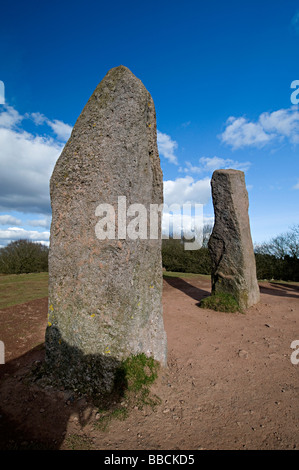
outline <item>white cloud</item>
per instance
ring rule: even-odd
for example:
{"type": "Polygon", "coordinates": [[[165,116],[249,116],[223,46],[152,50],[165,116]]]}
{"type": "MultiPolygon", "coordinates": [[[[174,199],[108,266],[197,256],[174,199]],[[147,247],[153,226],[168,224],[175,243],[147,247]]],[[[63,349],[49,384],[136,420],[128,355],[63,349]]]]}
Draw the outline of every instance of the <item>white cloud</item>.
{"type": "Polygon", "coordinates": [[[202,236],[202,230],[205,224],[213,224],[214,216],[203,216],[203,206],[208,203],[211,198],[211,194],[210,177],[195,181],[190,175],[183,178],[178,178],[174,181],[170,180],[164,182],[164,201],[162,223],[162,236],[168,238],[169,233],[178,238],[182,236],[189,238],[193,238],[195,229],[199,240],[202,236]]]}
{"type": "Polygon", "coordinates": [[[299,143],[299,113],[298,108],[295,106],[289,109],[283,109],[270,113],[265,112],[260,116],[259,120],[261,124],[266,132],[271,132],[284,137],[288,137],[292,143],[299,143]]]}
{"type": "Polygon", "coordinates": [[[70,136],[73,127],[59,120],[54,120],[52,121],[42,114],[38,112],[35,113],[27,114],[26,116],[32,119],[36,125],[41,125],[45,124],[49,126],[53,131],[56,135],[58,139],[64,141],[64,142],[68,140],[70,136]]]}
{"type": "Polygon", "coordinates": [[[236,118],[231,116],[227,121],[225,131],[219,136],[223,143],[230,145],[235,149],[248,146],[262,147],[271,142],[278,139],[279,141],[287,139],[293,144],[299,144],[299,112],[297,106],[293,106],[287,109],[281,109],[271,113],[265,112],[260,115],[257,122],[251,122],[243,117],[236,118]]]}
{"type": "Polygon", "coordinates": [[[3,81],[1,79],[0,82],[0,103],[1,105],[5,104],[5,86],[3,81]]]}
{"type": "Polygon", "coordinates": [[[299,191],[299,177],[297,181],[297,182],[293,187],[293,189],[298,189],[299,191]]]}
{"type": "Polygon", "coordinates": [[[175,150],[178,146],[177,142],[172,140],[170,136],[157,130],[157,141],[158,145],[159,153],[163,155],[169,162],[177,165],[178,163],[177,158],[174,153],[175,150]]]}
{"type": "Polygon", "coordinates": [[[19,114],[17,110],[10,106],[5,106],[3,111],[0,115],[0,127],[3,128],[12,128],[22,121],[23,117],[19,114]]]}
{"type": "Polygon", "coordinates": [[[196,181],[190,176],[186,176],[186,177],[173,180],[164,181],[164,202],[169,206],[172,204],[183,204],[187,203],[202,204],[206,204],[209,202],[211,194],[210,179],[209,177],[196,181]]]}
{"type": "Polygon", "coordinates": [[[167,237],[171,233],[180,237],[183,233],[185,237],[193,237],[195,226],[200,232],[203,227],[204,223],[210,222],[211,218],[204,218],[202,212],[202,208],[196,208],[195,204],[202,205],[209,203],[211,195],[210,178],[206,178],[196,181],[191,176],[187,176],[183,178],[178,178],[174,181],[170,180],[164,182],[164,201],[162,223],[162,234],[167,237]],[[183,204],[191,204],[190,211],[183,211],[183,204]],[[170,212],[175,209],[172,205],[179,205],[174,215],[170,212]]]}
{"type": "Polygon", "coordinates": [[[59,144],[51,139],[33,135],[25,131],[17,131],[10,129],[0,128],[0,158],[2,169],[0,176],[0,210],[4,211],[13,209],[23,212],[36,212],[41,213],[50,212],[49,189],[49,179],[56,161],[62,150],[63,145],[59,144]]]}
{"type": "Polygon", "coordinates": [[[22,116],[12,106],[5,106],[3,111],[0,115],[0,160],[1,164],[0,185],[0,211],[16,210],[22,212],[33,212],[44,214],[50,212],[49,180],[56,162],[63,148],[65,141],[72,127],[58,120],[50,121],[42,113],[33,113],[22,116]],[[36,125],[46,124],[52,128],[59,138],[59,141],[47,136],[35,135],[19,127],[20,123],[27,119],[31,119],[36,125]]]}
{"type": "Polygon", "coordinates": [[[227,126],[224,132],[220,135],[222,142],[223,142],[231,146],[235,149],[240,148],[246,146],[263,146],[276,136],[272,135],[269,135],[265,133],[262,127],[259,123],[252,123],[244,118],[240,118],[230,117],[227,122],[227,126]]]}
{"type": "Polygon", "coordinates": [[[201,157],[199,160],[200,166],[193,165],[189,162],[186,162],[186,168],[179,168],[179,172],[200,174],[201,173],[211,173],[217,169],[226,169],[231,168],[239,170],[246,172],[249,168],[252,163],[248,161],[244,162],[240,162],[230,159],[226,159],[219,157],[216,156],[212,157],[201,157]]]}
{"type": "Polygon", "coordinates": [[[204,225],[212,225],[213,227],[214,223],[214,216],[204,216],[203,221],[204,219],[204,225]]]}
{"type": "Polygon", "coordinates": [[[47,118],[42,114],[38,112],[36,112],[34,113],[26,114],[26,117],[31,118],[37,126],[38,125],[43,125],[47,120],[47,118]]]}
{"type": "Polygon", "coordinates": [[[198,237],[202,231],[204,223],[204,219],[202,214],[194,215],[179,213],[174,215],[168,211],[164,211],[162,219],[162,237],[167,239],[171,235],[179,239],[183,236],[188,239],[193,238],[195,230],[198,237]]]}
{"type": "Polygon", "coordinates": [[[241,162],[234,160],[230,159],[226,159],[219,157],[215,156],[211,158],[206,157],[202,157],[199,161],[204,165],[204,169],[207,171],[211,171],[211,172],[217,169],[225,169],[232,168],[238,170],[240,170],[246,172],[249,168],[251,166],[251,162],[247,161],[245,162],[241,162]]]}
{"type": "Polygon", "coordinates": [[[59,120],[55,120],[53,121],[47,120],[47,123],[52,129],[59,139],[63,141],[67,141],[69,138],[71,134],[72,128],[71,126],[59,120]]]}
{"type": "Polygon", "coordinates": [[[50,232],[48,231],[40,232],[36,231],[32,231],[26,230],[22,228],[16,227],[11,227],[9,228],[4,230],[0,230],[0,241],[4,240],[8,240],[29,239],[33,241],[44,241],[48,242],[49,240],[50,232]]]}
{"type": "Polygon", "coordinates": [[[10,215],[0,215],[0,225],[6,225],[10,224],[15,225],[21,225],[21,220],[14,217],[10,215]]]}
{"type": "Polygon", "coordinates": [[[49,228],[51,223],[51,216],[47,216],[42,219],[30,220],[27,221],[26,224],[33,227],[38,227],[49,228]]]}

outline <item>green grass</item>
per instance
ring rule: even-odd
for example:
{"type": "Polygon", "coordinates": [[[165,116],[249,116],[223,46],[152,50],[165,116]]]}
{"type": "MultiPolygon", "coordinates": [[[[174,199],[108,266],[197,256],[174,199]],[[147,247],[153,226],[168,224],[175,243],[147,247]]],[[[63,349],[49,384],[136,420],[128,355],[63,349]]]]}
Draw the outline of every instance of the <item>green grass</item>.
{"type": "Polygon", "coordinates": [[[115,377],[115,392],[119,397],[120,403],[115,402],[113,397],[109,399],[106,405],[102,404],[98,409],[98,416],[95,426],[105,432],[110,422],[114,419],[125,420],[128,416],[129,410],[136,407],[141,410],[145,406],[149,406],[153,408],[162,402],[157,396],[151,393],[150,387],[154,382],[158,375],[159,363],[151,357],[148,357],[143,353],[137,355],[129,357],[121,363],[116,372],[115,377]]]}
{"type": "Polygon", "coordinates": [[[94,446],[91,438],[86,437],[88,436],[83,436],[76,434],[72,434],[67,437],[65,442],[66,442],[67,447],[71,450],[94,450],[94,446]]]}
{"type": "Polygon", "coordinates": [[[298,286],[299,286],[299,282],[297,281],[293,281],[277,280],[271,279],[267,280],[263,279],[261,279],[257,281],[260,282],[262,282],[283,284],[298,286]]]}
{"type": "Polygon", "coordinates": [[[48,295],[48,273],[30,273],[32,274],[6,275],[0,275],[0,309],[24,303],[33,300],[45,297],[48,295]]]}
{"type": "Polygon", "coordinates": [[[198,279],[202,278],[206,280],[212,279],[210,275],[194,273],[176,272],[167,271],[163,271],[163,277],[173,277],[178,278],[176,277],[183,278],[198,278],[198,279]]]}
{"type": "Polygon", "coordinates": [[[142,353],[135,356],[131,356],[124,360],[121,365],[118,369],[118,380],[123,383],[128,390],[138,393],[141,391],[148,391],[148,387],[156,380],[157,376],[158,364],[152,357],[148,357],[143,353],[142,353]]]}
{"type": "Polygon", "coordinates": [[[94,426],[102,431],[106,431],[107,428],[110,423],[113,419],[117,419],[123,421],[128,417],[128,410],[125,405],[121,405],[113,409],[107,409],[103,408],[103,409],[99,408],[98,411],[98,415],[97,420],[94,426]]]}
{"type": "Polygon", "coordinates": [[[241,311],[237,301],[231,294],[225,293],[217,293],[203,299],[200,303],[200,307],[217,311],[232,313],[236,312],[241,311]]]}

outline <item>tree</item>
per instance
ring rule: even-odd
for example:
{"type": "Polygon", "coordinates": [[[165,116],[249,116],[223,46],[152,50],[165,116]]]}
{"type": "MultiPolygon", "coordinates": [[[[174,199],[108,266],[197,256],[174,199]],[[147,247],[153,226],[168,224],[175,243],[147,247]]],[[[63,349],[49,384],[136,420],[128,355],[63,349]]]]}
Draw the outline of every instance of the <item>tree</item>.
{"type": "Polygon", "coordinates": [[[29,240],[18,240],[12,242],[0,250],[0,272],[4,274],[17,274],[48,271],[48,247],[40,243],[36,243],[29,240]]]}
{"type": "Polygon", "coordinates": [[[282,259],[286,256],[294,257],[299,259],[299,224],[292,227],[288,232],[281,234],[271,239],[268,243],[264,243],[256,248],[255,251],[256,253],[273,255],[278,259],[282,259]]]}
{"type": "Polygon", "coordinates": [[[211,261],[209,251],[207,247],[209,238],[212,231],[212,226],[206,225],[203,229],[203,244],[201,248],[196,250],[184,250],[184,239],[175,239],[171,238],[162,240],[162,262],[167,271],[196,273],[205,274],[211,274],[211,261]]]}
{"type": "Polygon", "coordinates": [[[257,275],[259,279],[276,279],[298,281],[299,279],[299,224],[293,226],[290,230],[273,238],[267,243],[266,242],[255,248],[256,263],[257,269],[257,275]]]}

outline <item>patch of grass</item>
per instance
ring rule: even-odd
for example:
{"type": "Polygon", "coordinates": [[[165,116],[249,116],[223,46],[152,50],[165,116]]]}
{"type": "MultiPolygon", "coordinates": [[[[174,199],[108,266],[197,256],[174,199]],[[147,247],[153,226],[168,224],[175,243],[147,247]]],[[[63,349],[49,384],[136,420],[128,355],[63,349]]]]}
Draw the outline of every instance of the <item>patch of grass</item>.
{"type": "Polygon", "coordinates": [[[126,406],[122,405],[112,409],[99,409],[98,411],[98,415],[96,425],[97,429],[98,428],[102,431],[106,430],[109,424],[113,419],[117,419],[123,421],[127,418],[128,414],[128,410],[126,406]]]}
{"type": "Polygon", "coordinates": [[[179,272],[163,271],[163,277],[168,278],[166,277],[185,278],[195,278],[207,280],[211,279],[211,277],[209,274],[205,274],[191,273],[179,272]]]}
{"type": "Polygon", "coordinates": [[[129,357],[123,362],[118,371],[119,376],[124,380],[127,391],[133,395],[135,400],[135,405],[141,408],[145,405],[149,405],[153,406],[154,404],[152,400],[149,396],[150,392],[150,385],[153,384],[157,377],[158,371],[159,363],[151,357],[147,357],[144,353],[138,355],[129,357]]]}
{"type": "Polygon", "coordinates": [[[92,450],[94,447],[92,440],[86,436],[81,436],[76,434],[72,434],[66,438],[66,443],[67,447],[71,450],[92,450]]]}
{"type": "Polygon", "coordinates": [[[106,406],[99,408],[97,420],[95,426],[105,431],[112,419],[125,420],[129,414],[129,410],[136,407],[140,409],[147,405],[153,408],[160,403],[160,399],[155,395],[151,394],[150,387],[154,382],[158,375],[159,363],[151,357],[148,357],[143,353],[137,355],[128,357],[117,369],[115,376],[115,386],[114,397],[115,394],[123,400],[118,406],[115,401],[111,404],[108,400],[106,406]]]}
{"type": "Polygon", "coordinates": [[[289,281],[279,280],[275,280],[271,279],[273,280],[261,280],[258,282],[264,282],[262,281],[276,284],[284,284],[292,286],[298,286],[299,288],[299,282],[295,281],[289,281]]]}
{"type": "Polygon", "coordinates": [[[0,276],[0,290],[1,294],[0,305],[0,309],[24,303],[33,300],[45,297],[48,295],[48,272],[42,273],[20,274],[6,275],[0,276]]]}
{"type": "Polygon", "coordinates": [[[203,299],[202,300],[199,305],[200,307],[217,311],[232,313],[236,312],[241,311],[237,301],[232,294],[225,293],[219,292],[203,299]]]}

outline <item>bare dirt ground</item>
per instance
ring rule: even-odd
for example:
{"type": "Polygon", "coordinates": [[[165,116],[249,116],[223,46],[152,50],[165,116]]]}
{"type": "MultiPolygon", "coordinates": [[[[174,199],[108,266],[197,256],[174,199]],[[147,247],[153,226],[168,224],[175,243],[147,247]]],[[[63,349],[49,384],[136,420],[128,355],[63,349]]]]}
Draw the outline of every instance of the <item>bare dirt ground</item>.
{"type": "Polygon", "coordinates": [[[80,449],[133,450],[262,449],[299,449],[299,365],[292,364],[290,358],[293,351],[290,347],[293,340],[299,340],[299,286],[260,282],[261,302],[244,313],[227,314],[198,308],[199,300],[210,293],[210,282],[199,277],[190,279],[170,278],[164,280],[163,302],[165,327],[168,339],[168,368],[160,371],[158,379],[151,389],[161,400],[156,407],[132,408],[124,421],[113,419],[105,430],[97,428],[97,409],[82,397],[79,401],[66,391],[57,391],[26,384],[23,376],[36,360],[43,360],[44,350],[42,346],[47,319],[47,298],[1,310],[1,338],[6,348],[6,365],[0,365],[0,395],[1,399],[0,422],[0,447],[14,449],[80,449]]]}

